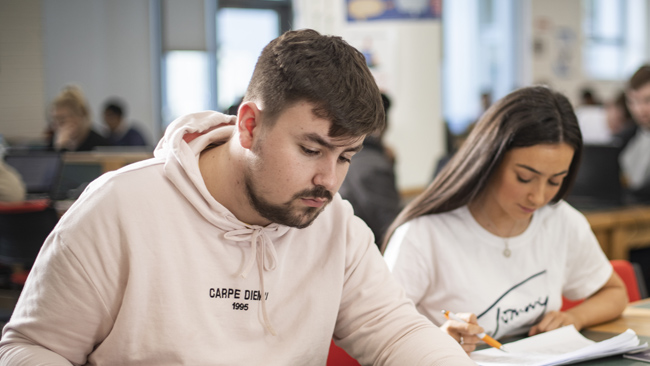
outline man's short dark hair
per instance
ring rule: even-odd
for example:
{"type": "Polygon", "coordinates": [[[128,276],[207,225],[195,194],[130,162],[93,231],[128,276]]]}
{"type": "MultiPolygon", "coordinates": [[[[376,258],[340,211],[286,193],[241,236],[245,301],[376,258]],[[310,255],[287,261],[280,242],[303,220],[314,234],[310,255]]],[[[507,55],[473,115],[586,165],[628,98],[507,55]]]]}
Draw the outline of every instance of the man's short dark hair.
{"type": "Polygon", "coordinates": [[[374,131],[385,123],[384,111],[379,90],[362,54],[339,37],[322,35],[310,29],[287,32],[269,43],[262,52],[258,60],[245,96],[243,101],[252,101],[261,103],[262,114],[268,125],[272,125],[280,114],[287,108],[300,101],[306,101],[315,105],[313,112],[317,117],[332,121],[329,135],[333,137],[348,136],[360,136],[374,131]]]}
{"type": "Polygon", "coordinates": [[[628,83],[629,89],[634,90],[639,89],[649,83],[650,83],[650,65],[643,65],[636,71],[630,79],[628,83]]]}
{"type": "Polygon", "coordinates": [[[120,117],[124,117],[125,111],[124,103],[117,99],[111,99],[104,104],[104,111],[109,111],[116,115],[120,117]]]}

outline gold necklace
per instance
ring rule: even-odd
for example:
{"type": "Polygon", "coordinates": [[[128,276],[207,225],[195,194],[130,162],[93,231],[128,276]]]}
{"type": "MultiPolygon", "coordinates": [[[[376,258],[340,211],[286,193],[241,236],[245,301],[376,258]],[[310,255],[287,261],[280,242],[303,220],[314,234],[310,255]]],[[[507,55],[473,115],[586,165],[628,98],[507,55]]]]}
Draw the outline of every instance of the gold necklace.
{"type": "Polygon", "coordinates": [[[503,237],[498,233],[498,228],[493,222],[490,218],[485,211],[484,206],[482,208],[483,215],[488,222],[489,226],[493,227],[493,228],[496,233],[495,235],[502,238],[504,242],[505,247],[502,253],[504,257],[509,258],[512,254],[510,249],[509,246],[509,240],[517,225],[517,221],[515,221],[508,235],[509,236],[503,237]]]}

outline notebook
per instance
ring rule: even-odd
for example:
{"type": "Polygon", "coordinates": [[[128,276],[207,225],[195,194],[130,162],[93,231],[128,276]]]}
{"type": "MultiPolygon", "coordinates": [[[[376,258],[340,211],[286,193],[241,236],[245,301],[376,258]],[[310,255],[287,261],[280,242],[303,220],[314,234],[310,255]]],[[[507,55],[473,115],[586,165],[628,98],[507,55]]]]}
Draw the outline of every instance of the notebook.
{"type": "Polygon", "coordinates": [[[636,361],[640,361],[648,363],[650,363],[650,349],[644,349],[644,350],[637,352],[626,354],[623,355],[624,358],[631,359],[636,361]]]}
{"type": "Polygon", "coordinates": [[[5,162],[16,170],[20,175],[26,187],[27,195],[27,199],[46,198],[50,196],[58,181],[62,166],[62,158],[60,153],[39,151],[28,151],[24,152],[14,153],[5,156],[5,162]]]}
{"type": "Polygon", "coordinates": [[[600,342],[596,342],[588,339],[578,332],[572,324],[564,327],[513,342],[504,345],[508,353],[492,348],[472,352],[470,356],[479,366],[497,366],[508,365],[529,366],[564,365],[631,352],[635,352],[647,348],[647,343],[642,344],[634,331],[630,329],[618,335],[600,342]]]}

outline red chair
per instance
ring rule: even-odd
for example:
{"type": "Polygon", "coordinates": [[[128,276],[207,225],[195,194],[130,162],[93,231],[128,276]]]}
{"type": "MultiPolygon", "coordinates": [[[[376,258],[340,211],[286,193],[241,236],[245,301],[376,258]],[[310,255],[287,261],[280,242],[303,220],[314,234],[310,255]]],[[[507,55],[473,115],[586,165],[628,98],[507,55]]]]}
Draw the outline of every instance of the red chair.
{"type": "Polygon", "coordinates": [[[326,365],[329,366],[360,366],[360,363],[353,358],[349,355],[348,355],[346,351],[334,344],[333,340],[332,340],[326,365]]]}
{"type": "MultiPolygon", "coordinates": [[[[641,288],[637,278],[637,274],[632,263],[627,260],[609,260],[614,270],[624,282],[626,287],[629,301],[632,302],[637,301],[642,299],[641,292],[641,288]]],[[[584,300],[578,300],[574,301],[563,298],[563,305],[560,311],[565,311],[581,303],[584,300]]]]}
{"type": "Polygon", "coordinates": [[[614,270],[618,274],[625,284],[628,294],[628,298],[630,302],[641,300],[640,289],[635,270],[633,266],[629,261],[625,260],[611,260],[610,262],[614,270]]]}

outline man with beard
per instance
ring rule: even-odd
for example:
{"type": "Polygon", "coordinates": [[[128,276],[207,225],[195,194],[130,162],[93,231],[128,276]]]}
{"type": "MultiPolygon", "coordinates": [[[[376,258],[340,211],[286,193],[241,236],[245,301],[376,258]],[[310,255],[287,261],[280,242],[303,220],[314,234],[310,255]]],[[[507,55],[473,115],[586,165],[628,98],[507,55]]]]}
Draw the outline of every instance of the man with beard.
{"type": "Polygon", "coordinates": [[[384,122],[380,94],[361,54],[338,37],[322,36],[313,30],[291,31],[271,42],[262,52],[237,117],[206,111],[174,120],[156,148],[154,158],[107,174],[93,182],[66,214],[46,242],[31,273],[12,318],[4,330],[0,351],[2,364],[177,365],[325,365],[331,338],[364,364],[411,365],[473,365],[457,343],[419,314],[389,273],[366,225],[352,213],[352,207],[336,193],[346,174],[351,157],[360,149],[364,136],[384,122]]]}

